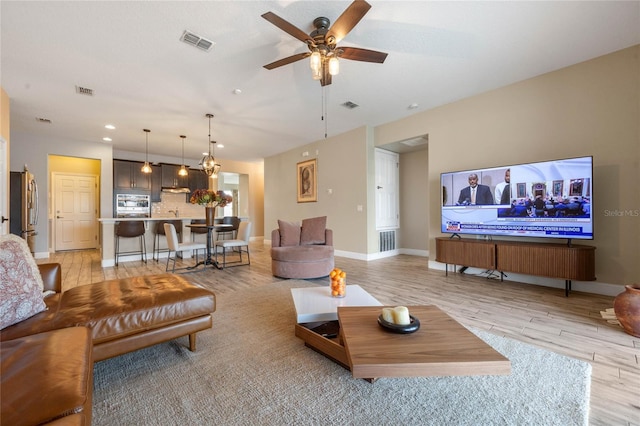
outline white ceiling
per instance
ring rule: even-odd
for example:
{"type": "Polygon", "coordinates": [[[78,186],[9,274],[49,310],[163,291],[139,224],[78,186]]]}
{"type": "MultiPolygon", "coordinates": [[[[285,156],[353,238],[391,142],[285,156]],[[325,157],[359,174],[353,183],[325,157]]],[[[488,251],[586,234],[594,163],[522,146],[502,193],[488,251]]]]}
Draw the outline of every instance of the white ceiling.
{"type": "Polygon", "coordinates": [[[365,125],[376,126],[419,112],[640,43],[640,1],[502,1],[498,2],[370,1],[372,8],[339,45],[383,51],[389,54],[384,65],[342,60],[340,73],[324,91],[311,77],[307,59],[270,71],[262,65],[307,50],[304,44],[260,17],[269,10],[308,33],[315,17],[326,16],[333,22],[352,2],[346,1],[1,1],[0,5],[1,23],[1,84],[11,99],[11,130],[24,135],[31,133],[96,143],[110,135],[115,150],[145,152],[145,128],[150,129],[149,148],[152,154],[180,157],[180,134],[186,135],[185,151],[187,158],[199,158],[207,148],[208,122],[205,113],[213,113],[212,138],[226,147],[215,150],[218,158],[252,162],[324,138],[325,127],[329,137],[365,125]],[[179,40],[185,29],[217,43],[210,52],[204,52],[179,40]],[[92,97],[76,94],[76,85],[95,90],[92,97]],[[339,105],[349,100],[360,107],[350,110],[339,105]],[[328,112],[322,121],[323,95],[328,112]],[[117,130],[107,131],[103,125],[113,123],[117,130]],[[39,123],[36,118],[51,119],[51,124],[39,123]],[[415,102],[417,109],[407,108],[415,102]]]}

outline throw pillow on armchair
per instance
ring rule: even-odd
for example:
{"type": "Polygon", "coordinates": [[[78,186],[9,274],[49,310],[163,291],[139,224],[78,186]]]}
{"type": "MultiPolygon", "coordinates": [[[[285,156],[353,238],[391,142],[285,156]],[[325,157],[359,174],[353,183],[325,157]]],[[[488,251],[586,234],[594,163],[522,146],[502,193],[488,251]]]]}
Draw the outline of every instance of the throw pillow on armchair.
{"type": "Polygon", "coordinates": [[[302,245],[325,244],[325,233],[327,216],[325,216],[306,219],[303,219],[301,228],[300,243],[302,245]]]}

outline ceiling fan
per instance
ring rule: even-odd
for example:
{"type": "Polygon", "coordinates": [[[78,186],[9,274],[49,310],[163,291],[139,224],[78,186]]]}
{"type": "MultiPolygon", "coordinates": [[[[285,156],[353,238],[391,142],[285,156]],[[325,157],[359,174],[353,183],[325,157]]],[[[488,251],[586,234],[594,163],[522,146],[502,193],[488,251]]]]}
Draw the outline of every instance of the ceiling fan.
{"type": "Polygon", "coordinates": [[[320,80],[321,86],[331,85],[332,76],[339,73],[339,58],[366,62],[383,63],[387,57],[387,53],[365,49],[350,47],[342,47],[336,46],[357,24],[372,6],[363,0],[355,0],[338,18],[334,24],[330,27],[330,19],[323,17],[318,17],[313,22],[315,30],[308,34],[270,11],[260,16],[287,33],[298,39],[307,45],[309,52],[296,54],[265,65],[264,68],[270,70],[310,57],[310,66],[312,70],[312,75],[315,80],[320,80]]]}

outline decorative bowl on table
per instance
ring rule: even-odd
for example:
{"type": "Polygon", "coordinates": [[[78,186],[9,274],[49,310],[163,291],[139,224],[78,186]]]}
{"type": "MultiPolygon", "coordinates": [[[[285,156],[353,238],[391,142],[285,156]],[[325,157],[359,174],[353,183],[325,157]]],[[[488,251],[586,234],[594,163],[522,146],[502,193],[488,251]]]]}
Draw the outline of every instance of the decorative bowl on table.
{"type": "Polygon", "coordinates": [[[410,324],[397,324],[389,322],[383,319],[382,314],[378,318],[378,324],[385,329],[389,331],[401,334],[407,334],[412,333],[416,331],[420,328],[420,321],[416,318],[410,314],[410,324]]]}

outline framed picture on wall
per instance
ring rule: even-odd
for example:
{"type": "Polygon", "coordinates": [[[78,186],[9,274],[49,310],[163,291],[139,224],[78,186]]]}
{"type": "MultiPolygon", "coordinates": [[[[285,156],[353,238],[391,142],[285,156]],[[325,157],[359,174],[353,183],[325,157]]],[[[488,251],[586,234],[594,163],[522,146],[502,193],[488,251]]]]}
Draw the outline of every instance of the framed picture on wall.
{"type": "Polygon", "coordinates": [[[308,202],[317,202],[317,158],[303,162],[297,163],[297,203],[308,202]]]}
{"type": "Polygon", "coordinates": [[[562,180],[554,180],[553,183],[553,191],[552,195],[555,197],[561,197],[563,193],[563,185],[564,181],[562,180]]]}

